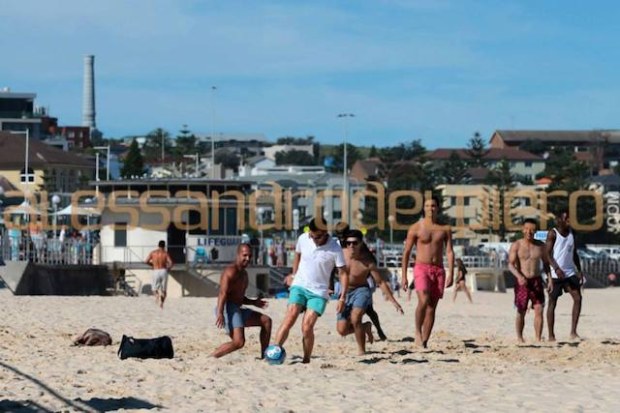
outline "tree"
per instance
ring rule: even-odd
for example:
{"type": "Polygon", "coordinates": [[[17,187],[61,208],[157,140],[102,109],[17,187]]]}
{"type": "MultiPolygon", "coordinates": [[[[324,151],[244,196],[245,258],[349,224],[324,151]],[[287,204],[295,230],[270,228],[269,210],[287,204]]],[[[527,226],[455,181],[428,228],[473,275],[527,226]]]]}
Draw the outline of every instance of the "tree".
{"type": "Polygon", "coordinates": [[[175,152],[179,158],[183,156],[183,155],[196,153],[197,150],[196,143],[197,140],[194,134],[188,129],[187,125],[184,124],[182,128],[176,138],[176,145],[175,152]]]}
{"type": "Polygon", "coordinates": [[[467,163],[461,159],[457,151],[452,151],[448,160],[442,163],[442,164],[438,171],[439,176],[443,183],[448,184],[464,184],[468,183],[471,177],[468,171],[467,163]]]}
{"type": "Polygon", "coordinates": [[[136,139],[133,139],[126,156],[123,162],[120,172],[121,177],[126,178],[131,178],[135,176],[141,176],[145,173],[144,164],[144,159],[141,153],[136,139]]]}
{"type": "Polygon", "coordinates": [[[231,169],[235,171],[233,172],[238,172],[239,166],[241,161],[239,156],[234,153],[230,152],[226,150],[220,150],[216,151],[215,158],[215,164],[221,164],[223,169],[231,169]]]}
{"type": "Polygon", "coordinates": [[[287,137],[281,137],[276,140],[276,144],[279,145],[309,145],[314,144],[314,137],[312,136],[307,136],[306,138],[302,138],[286,136],[287,137]]]}
{"type": "MultiPolygon", "coordinates": [[[[358,160],[362,158],[360,153],[357,147],[353,144],[347,143],[347,169],[350,169],[353,164],[358,160]]],[[[334,156],[335,165],[337,165],[337,171],[343,171],[344,165],[344,144],[341,144],[336,147],[336,152],[334,156]]]]}
{"type": "Polygon", "coordinates": [[[52,169],[45,169],[43,172],[42,181],[43,181],[41,185],[39,185],[39,191],[44,191],[50,194],[58,191],[56,184],[56,171],[52,169]]]}
{"type": "MultiPolygon", "coordinates": [[[[510,164],[506,159],[502,159],[489,173],[486,178],[486,184],[490,187],[484,191],[487,192],[487,204],[488,210],[484,212],[492,227],[492,232],[497,234],[502,242],[506,242],[506,224],[504,220],[506,209],[511,210],[515,207],[516,200],[513,200],[513,204],[507,205],[506,197],[515,186],[516,178],[511,172],[510,168],[510,164]]],[[[509,214],[512,218],[512,213],[509,214]]]]}
{"type": "Polygon", "coordinates": [[[374,158],[378,156],[378,151],[375,145],[372,145],[369,152],[368,157],[370,158],[374,158]]]}
{"type": "Polygon", "coordinates": [[[537,139],[528,139],[519,146],[519,149],[525,151],[538,155],[542,155],[547,151],[547,147],[541,140],[537,139]]]}
{"type": "Polygon", "coordinates": [[[485,167],[486,163],[485,158],[489,151],[488,149],[485,149],[485,143],[481,136],[479,132],[475,132],[472,138],[469,139],[467,153],[471,158],[468,164],[472,167],[485,167]]]}
{"type": "Polygon", "coordinates": [[[275,153],[275,159],[276,165],[315,165],[315,158],[306,151],[300,150],[291,150],[289,151],[280,151],[275,153]]]}
{"type": "Polygon", "coordinates": [[[144,145],[144,159],[150,162],[162,159],[162,143],[164,147],[163,153],[165,158],[166,153],[170,156],[171,140],[169,132],[161,128],[156,128],[156,129],[148,133],[146,137],[146,141],[144,145]]]}

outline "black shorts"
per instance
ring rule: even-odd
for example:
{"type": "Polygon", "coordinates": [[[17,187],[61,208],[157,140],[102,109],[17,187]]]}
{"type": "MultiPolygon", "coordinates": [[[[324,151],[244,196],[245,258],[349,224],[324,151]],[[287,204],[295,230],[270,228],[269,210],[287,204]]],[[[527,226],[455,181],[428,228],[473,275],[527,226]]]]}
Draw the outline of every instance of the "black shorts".
{"type": "Polygon", "coordinates": [[[579,290],[581,287],[579,277],[576,275],[575,275],[562,279],[553,279],[553,289],[550,295],[550,299],[556,300],[558,298],[564,293],[562,292],[568,292],[572,290],[579,290]]]}

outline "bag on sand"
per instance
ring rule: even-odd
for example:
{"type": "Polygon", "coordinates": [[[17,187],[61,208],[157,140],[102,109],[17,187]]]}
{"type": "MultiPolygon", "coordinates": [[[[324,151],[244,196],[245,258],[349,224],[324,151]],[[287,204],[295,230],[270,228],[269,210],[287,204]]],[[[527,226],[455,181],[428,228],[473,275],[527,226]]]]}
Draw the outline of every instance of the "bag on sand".
{"type": "Polygon", "coordinates": [[[165,336],[149,339],[138,339],[124,335],[123,336],[118,351],[119,358],[123,360],[131,357],[144,359],[149,358],[161,359],[162,358],[173,358],[174,354],[171,337],[165,336]]]}
{"type": "Polygon", "coordinates": [[[73,344],[77,346],[106,346],[112,344],[112,340],[110,335],[106,332],[102,330],[94,328],[90,328],[81,335],[77,336],[73,338],[73,344]]]}

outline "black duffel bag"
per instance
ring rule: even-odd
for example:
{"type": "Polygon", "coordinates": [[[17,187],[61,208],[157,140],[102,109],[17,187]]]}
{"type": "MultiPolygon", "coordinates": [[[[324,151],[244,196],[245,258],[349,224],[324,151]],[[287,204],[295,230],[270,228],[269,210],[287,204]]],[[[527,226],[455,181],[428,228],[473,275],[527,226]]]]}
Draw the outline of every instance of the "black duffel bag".
{"type": "Polygon", "coordinates": [[[124,335],[123,336],[118,351],[118,355],[120,359],[132,358],[131,357],[144,359],[151,358],[159,359],[164,358],[173,358],[174,354],[171,337],[165,336],[149,339],[138,339],[124,335]]]}

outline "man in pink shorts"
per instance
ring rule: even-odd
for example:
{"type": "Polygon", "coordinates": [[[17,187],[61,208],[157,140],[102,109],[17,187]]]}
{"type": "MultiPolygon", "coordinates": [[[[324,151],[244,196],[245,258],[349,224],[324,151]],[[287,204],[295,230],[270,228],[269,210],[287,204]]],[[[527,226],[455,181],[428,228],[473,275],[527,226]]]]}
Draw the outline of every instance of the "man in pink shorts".
{"type": "Polygon", "coordinates": [[[443,297],[444,288],[452,285],[453,281],[454,259],[451,236],[451,228],[447,225],[440,225],[437,221],[439,209],[439,203],[437,199],[427,199],[424,203],[424,218],[412,225],[408,231],[403,253],[402,264],[402,283],[404,291],[408,289],[407,274],[407,269],[411,252],[414,245],[416,246],[416,259],[414,269],[415,288],[418,300],[415,316],[415,345],[426,348],[434,325],[435,313],[439,299],[443,297]],[[448,263],[448,273],[447,280],[443,266],[444,247],[448,263]]]}

